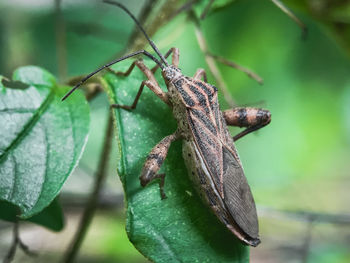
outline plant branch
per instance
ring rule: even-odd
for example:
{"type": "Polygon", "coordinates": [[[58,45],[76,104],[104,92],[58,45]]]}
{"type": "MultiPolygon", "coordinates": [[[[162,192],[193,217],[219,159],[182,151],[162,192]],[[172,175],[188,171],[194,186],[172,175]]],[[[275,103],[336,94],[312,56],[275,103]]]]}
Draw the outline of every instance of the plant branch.
{"type": "Polygon", "coordinates": [[[203,53],[205,57],[206,62],[209,67],[210,70],[213,75],[218,87],[222,92],[224,96],[225,101],[229,104],[230,107],[234,107],[235,105],[234,99],[233,99],[221,74],[216,64],[215,60],[211,55],[210,57],[209,52],[207,44],[204,36],[200,28],[199,22],[198,21],[193,14],[191,15],[193,22],[194,20],[196,38],[201,50],[203,53]]]}
{"type": "Polygon", "coordinates": [[[277,218],[285,218],[307,222],[323,223],[341,225],[350,225],[350,214],[338,214],[326,213],[312,212],[304,210],[289,210],[277,209],[269,207],[263,206],[258,206],[259,213],[263,216],[267,216],[277,218]]]}
{"type": "Polygon", "coordinates": [[[83,241],[86,235],[88,229],[90,225],[96,210],[100,193],[107,174],[107,166],[111,150],[112,141],[113,137],[113,119],[112,114],[110,111],[103,147],[100,156],[97,170],[95,180],[93,191],[90,196],[88,200],[76,233],[71,243],[66,252],[62,262],[69,263],[74,262],[83,241]]]}
{"type": "MultiPolygon", "coordinates": [[[[176,11],[178,0],[166,0],[161,7],[156,16],[151,20],[151,12],[153,11],[153,7],[160,1],[158,0],[148,0],[142,9],[138,19],[141,25],[145,28],[147,33],[150,38],[157,32],[157,30],[161,27],[168,22],[173,18],[172,14],[176,11]]],[[[148,43],[146,39],[140,31],[135,25],[133,32],[129,38],[126,48],[119,52],[110,59],[109,58],[108,62],[117,57],[124,55],[128,52],[132,52],[138,50],[143,49],[147,43],[148,43]]]]}
{"type": "Polygon", "coordinates": [[[198,2],[198,0],[191,0],[185,3],[176,10],[171,14],[169,20],[171,20],[181,13],[184,12],[189,11],[192,7],[194,4],[198,2]]]}
{"type": "Polygon", "coordinates": [[[30,256],[36,256],[37,254],[29,250],[28,246],[24,244],[19,235],[19,223],[17,220],[15,223],[14,221],[13,234],[13,240],[10,248],[8,252],[8,253],[4,259],[3,263],[9,263],[13,261],[16,251],[18,246],[22,249],[24,253],[30,256]]]}
{"type": "Polygon", "coordinates": [[[209,52],[208,51],[207,55],[212,57],[219,62],[223,64],[236,69],[244,73],[249,77],[253,79],[262,85],[263,84],[263,80],[259,75],[247,68],[232,61],[226,59],[220,56],[215,55],[209,52]]]}
{"type": "MultiPolygon", "coordinates": [[[[172,19],[171,15],[176,11],[178,4],[179,0],[166,0],[162,5],[157,13],[157,15],[153,16],[149,13],[147,19],[144,19],[144,26],[145,24],[147,34],[151,37],[164,25],[172,19]]],[[[133,51],[141,49],[148,43],[145,38],[142,34],[137,34],[137,36],[134,40],[129,42],[131,46],[128,51],[133,51]]]]}
{"type": "Polygon", "coordinates": [[[63,16],[61,9],[61,0],[55,0],[55,15],[56,19],[55,23],[56,43],[56,53],[58,68],[58,72],[59,78],[61,81],[65,79],[67,75],[67,62],[66,55],[67,57],[66,42],[66,35],[65,24],[63,16]]]}
{"type": "Polygon", "coordinates": [[[209,11],[214,1],[215,0],[210,0],[206,7],[205,8],[200,16],[201,21],[202,20],[205,19],[205,18],[209,11]]]}
{"type": "Polygon", "coordinates": [[[292,11],[288,8],[279,0],[271,0],[277,7],[289,17],[301,28],[302,32],[302,39],[306,39],[308,31],[306,26],[292,11]]]}
{"type": "Polygon", "coordinates": [[[13,240],[10,248],[7,255],[6,256],[3,262],[6,263],[11,263],[14,258],[16,252],[18,241],[17,236],[18,238],[18,222],[16,222],[14,223],[13,234],[13,240]]]}
{"type": "MultiPolygon", "coordinates": [[[[138,20],[142,26],[145,23],[151,12],[153,8],[159,1],[160,0],[147,0],[145,4],[144,4],[138,17],[138,20]]],[[[128,51],[126,50],[133,51],[137,49],[137,44],[136,46],[134,42],[138,43],[136,42],[139,42],[134,40],[142,38],[144,38],[140,31],[140,29],[135,25],[133,29],[133,31],[130,37],[129,37],[127,45],[125,49],[122,53],[124,53],[128,51]],[[132,49],[128,48],[130,47],[134,47],[132,49]]]]}
{"type": "Polygon", "coordinates": [[[302,247],[302,251],[301,255],[302,261],[300,262],[306,263],[308,262],[308,258],[310,250],[312,239],[312,232],[314,224],[314,217],[310,216],[312,217],[309,217],[309,220],[306,226],[305,236],[304,239],[304,243],[302,247]]]}

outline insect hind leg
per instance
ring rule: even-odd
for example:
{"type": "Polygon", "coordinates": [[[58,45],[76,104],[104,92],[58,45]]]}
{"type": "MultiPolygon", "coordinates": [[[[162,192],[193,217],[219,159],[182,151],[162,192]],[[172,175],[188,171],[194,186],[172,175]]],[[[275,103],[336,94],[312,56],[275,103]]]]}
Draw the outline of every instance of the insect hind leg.
{"type": "Polygon", "coordinates": [[[258,108],[246,107],[242,108],[241,106],[237,108],[230,109],[223,112],[223,116],[225,120],[227,125],[234,126],[243,127],[247,127],[247,128],[233,137],[233,140],[236,141],[242,137],[267,125],[271,122],[271,113],[267,110],[262,109],[258,108]]]}

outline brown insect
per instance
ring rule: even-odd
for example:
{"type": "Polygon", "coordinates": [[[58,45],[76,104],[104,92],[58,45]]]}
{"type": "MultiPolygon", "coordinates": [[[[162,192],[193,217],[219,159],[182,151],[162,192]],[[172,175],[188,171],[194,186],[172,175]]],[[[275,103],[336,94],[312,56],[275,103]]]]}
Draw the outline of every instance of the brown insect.
{"type": "Polygon", "coordinates": [[[172,134],[166,137],[153,148],[149,154],[143,167],[140,178],[141,185],[145,186],[155,179],[159,179],[161,198],[166,197],[163,189],[165,174],[157,174],[167,154],[171,143],[179,139],[183,139],[183,154],[190,176],[194,180],[201,195],[222,223],[235,235],[246,244],[256,247],[260,242],[259,237],[258,220],[254,200],[246,178],[243,171],[242,165],[234,145],[234,141],[249,133],[267,125],[271,119],[270,111],[256,108],[235,108],[221,112],[219,108],[217,88],[207,83],[206,72],[202,69],[198,69],[193,78],[184,76],[178,67],[179,61],[179,52],[178,48],[172,48],[163,56],[155,45],[149,38],[140,24],[127,8],[117,2],[107,0],[103,1],[117,6],[126,12],[135,22],[143,33],[158,56],[160,60],[144,50],[135,52],[111,62],[88,75],[68,93],[64,96],[62,100],[66,99],[69,95],[89,78],[98,72],[118,62],[142,53],[151,59],[157,64],[153,69],[149,69],[142,61],[134,61],[125,73],[117,72],[115,74],[128,76],[136,66],[145,74],[147,80],[143,81],[131,106],[113,104],[112,107],[130,110],[135,109],[143,89],[145,85],[156,94],[160,99],[171,107],[178,124],[177,130],[172,134]],[[153,74],[160,66],[162,74],[168,90],[164,92],[160,87],[153,74]],[[248,128],[232,138],[227,129],[227,125],[242,127],[248,128]],[[172,63],[170,66],[166,60],[172,53],[172,63]]]}

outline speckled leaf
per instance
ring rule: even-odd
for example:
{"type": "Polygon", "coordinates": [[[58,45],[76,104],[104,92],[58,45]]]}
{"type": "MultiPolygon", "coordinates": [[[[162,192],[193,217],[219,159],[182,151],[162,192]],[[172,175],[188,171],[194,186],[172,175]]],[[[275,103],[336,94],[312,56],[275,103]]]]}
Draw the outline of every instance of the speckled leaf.
{"type": "Polygon", "coordinates": [[[28,88],[16,89],[6,87],[0,81],[0,199],[18,206],[21,212],[21,218],[28,218],[40,212],[52,202],[59,192],[63,184],[76,165],[79,159],[87,139],[89,124],[89,111],[87,103],[81,92],[74,93],[66,102],[61,102],[62,97],[70,88],[57,86],[55,79],[51,74],[37,67],[29,66],[16,70],[13,75],[13,80],[22,82],[30,86],[28,88]]]}
{"type": "MultiPolygon", "coordinates": [[[[163,201],[160,197],[159,186],[156,182],[142,189],[139,181],[139,177],[141,169],[148,153],[162,138],[174,132],[176,128],[176,123],[168,106],[158,99],[149,89],[145,88],[135,111],[129,112],[125,110],[115,110],[114,113],[118,140],[120,148],[119,165],[118,172],[124,187],[127,209],[127,232],[130,240],[143,255],[155,262],[249,262],[249,250],[236,239],[218,220],[211,212],[210,208],[202,203],[187,174],[181,152],[181,141],[175,142],[171,147],[167,158],[161,169],[167,175],[165,181],[165,191],[168,198],[163,201]]],[[[131,104],[144,77],[137,68],[130,77],[118,77],[109,73],[104,78],[111,103],[131,104]]],[[[124,64],[119,64],[116,68],[125,70],[124,64]]],[[[159,84],[164,85],[163,79],[158,78],[159,84]]]]}

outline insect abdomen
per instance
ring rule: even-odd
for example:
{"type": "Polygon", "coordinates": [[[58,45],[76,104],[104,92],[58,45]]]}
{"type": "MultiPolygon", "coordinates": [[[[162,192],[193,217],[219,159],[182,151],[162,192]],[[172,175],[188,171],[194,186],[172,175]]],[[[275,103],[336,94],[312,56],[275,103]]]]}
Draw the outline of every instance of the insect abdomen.
{"type": "Polygon", "coordinates": [[[202,200],[209,206],[213,212],[222,223],[235,235],[242,241],[246,244],[254,246],[258,245],[260,243],[259,239],[253,239],[245,234],[235,222],[232,218],[224,203],[215,187],[213,182],[210,178],[206,169],[195,150],[194,142],[190,140],[191,141],[183,141],[183,156],[185,160],[186,166],[189,172],[189,175],[194,184],[197,191],[200,195],[202,200]]]}

